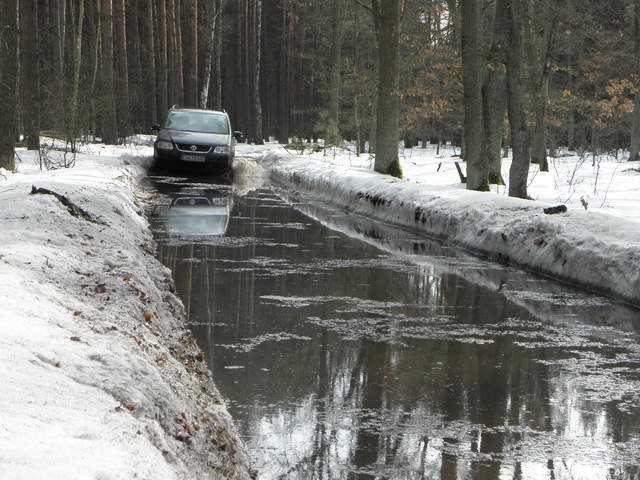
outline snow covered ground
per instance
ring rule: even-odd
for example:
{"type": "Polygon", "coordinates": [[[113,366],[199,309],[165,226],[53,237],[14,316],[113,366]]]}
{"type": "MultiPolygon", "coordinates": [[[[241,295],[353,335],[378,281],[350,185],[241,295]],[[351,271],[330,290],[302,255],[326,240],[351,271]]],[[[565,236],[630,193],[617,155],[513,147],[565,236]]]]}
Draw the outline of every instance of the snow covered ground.
{"type": "Polygon", "coordinates": [[[250,478],[249,461],[221,397],[213,383],[202,354],[183,325],[183,306],[172,292],[171,273],[154,258],[152,238],[136,191],[138,178],[144,171],[140,164],[150,148],[115,148],[90,145],[78,157],[74,168],[40,172],[33,152],[19,151],[18,174],[0,170],[0,412],[0,479],[136,479],[250,478]]]}
{"type": "MultiPolygon", "coordinates": [[[[583,157],[568,153],[550,159],[550,172],[541,172],[536,164],[531,166],[528,191],[533,201],[509,198],[506,187],[493,187],[493,191],[484,193],[468,191],[461,182],[455,166],[455,150],[447,148],[437,153],[435,146],[401,151],[401,164],[406,178],[399,180],[372,172],[373,160],[367,155],[358,156],[342,151],[299,153],[275,146],[267,153],[247,147],[248,155],[255,156],[270,167],[272,176],[279,181],[356,212],[440,238],[487,257],[527,268],[640,306],[640,199],[637,194],[640,181],[640,165],[613,156],[583,157]],[[566,204],[567,212],[545,215],[544,209],[566,204]]],[[[508,181],[509,159],[504,159],[503,176],[508,181]]],[[[461,169],[465,170],[464,162],[459,162],[461,169]]]]}
{"type": "MultiPolygon", "coordinates": [[[[182,326],[183,306],[173,293],[170,272],[153,257],[153,240],[142,212],[143,194],[136,184],[151,153],[150,146],[110,147],[87,145],[71,169],[40,171],[34,153],[21,151],[17,174],[0,170],[0,430],[0,479],[250,478],[247,455],[193,339],[182,326]]],[[[468,192],[460,182],[450,148],[437,155],[434,147],[401,151],[404,181],[372,173],[372,159],[343,152],[296,153],[274,144],[259,147],[240,144],[236,191],[243,192],[243,175],[258,175],[263,168],[278,180],[354,211],[443,239],[489,257],[515,263],[640,305],[640,200],[638,196],[639,165],[601,156],[596,162],[570,155],[552,159],[549,174],[532,167],[529,191],[535,202],[509,198],[504,187],[488,193],[468,192]],[[547,216],[542,209],[564,203],[569,211],[547,216]]],[[[505,160],[505,179],[510,164],[505,160]]]]}

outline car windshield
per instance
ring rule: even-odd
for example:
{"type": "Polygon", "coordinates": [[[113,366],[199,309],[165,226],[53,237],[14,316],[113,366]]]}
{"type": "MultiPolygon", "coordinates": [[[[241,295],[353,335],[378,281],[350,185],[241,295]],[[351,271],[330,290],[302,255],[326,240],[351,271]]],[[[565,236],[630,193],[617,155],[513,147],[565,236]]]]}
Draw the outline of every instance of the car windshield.
{"type": "Polygon", "coordinates": [[[229,130],[228,122],[226,116],[218,114],[206,112],[195,112],[176,111],[170,112],[165,122],[164,128],[176,130],[205,133],[228,134],[229,130]]]}

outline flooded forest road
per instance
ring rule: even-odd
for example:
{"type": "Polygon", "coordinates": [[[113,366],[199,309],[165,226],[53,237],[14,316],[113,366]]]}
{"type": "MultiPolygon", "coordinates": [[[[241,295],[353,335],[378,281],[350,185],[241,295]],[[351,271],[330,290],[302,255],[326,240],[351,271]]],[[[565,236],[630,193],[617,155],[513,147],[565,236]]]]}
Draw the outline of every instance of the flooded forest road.
{"type": "Polygon", "coordinates": [[[603,298],[514,269],[487,262],[454,248],[329,207],[276,187],[264,186],[238,196],[231,185],[202,183],[196,180],[156,177],[149,182],[160,194],[149,216],[158,242],[158,258],[173,270],[177,291],[188,311],[189,325],[199,342],[262,479],[640,479],[640,312],[603,298]]]}

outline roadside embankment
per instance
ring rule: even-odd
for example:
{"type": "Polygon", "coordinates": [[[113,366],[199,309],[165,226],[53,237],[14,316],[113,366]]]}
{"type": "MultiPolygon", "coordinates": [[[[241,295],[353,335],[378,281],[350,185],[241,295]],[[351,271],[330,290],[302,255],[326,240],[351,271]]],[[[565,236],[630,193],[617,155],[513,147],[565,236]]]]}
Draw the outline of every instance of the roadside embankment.
{"type": "Polygon", "coordinates": [[[332,165],[309,158],[297,159],[292,157],[273,162],[271,169],[272,178],[293,188],[310,192],[318,199],[343,206],[350,211],[413,230],[430,237],[434,237],[498,261],[518,266],[635,304],[640,305],[640,227],[637,222],[597,212],[573,210],[547,215],[543,210],[550,204],[436,185],[432,186],[399,180],[367,170],[332,165]]]}
{"type": "Polygon", "coordinates": [[[155,259],[153,239],[142,211],[142,200],[137,193],[137,181],[144,170],[115,154],[79,155],[74,168],[43,172],[34,167],[25,151],[17,173],[0,171],[0,382],[0,477],[4,479],[100,479],[248,479],[254,476],[245,450],[201,352],[184,324],[184,308],[172,289],[171,272],[155,259]]]}

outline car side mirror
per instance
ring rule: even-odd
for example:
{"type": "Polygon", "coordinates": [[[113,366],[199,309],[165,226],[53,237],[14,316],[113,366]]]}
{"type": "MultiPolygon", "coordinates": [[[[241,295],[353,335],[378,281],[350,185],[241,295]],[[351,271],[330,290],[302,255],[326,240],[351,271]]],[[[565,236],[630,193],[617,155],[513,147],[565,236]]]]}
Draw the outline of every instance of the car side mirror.
{"type": "Polygon", "coordinates": [[[240,139],[243,135],[243,132],[239,131],[234,131],[233,133],[233,137],[236,139],[240,139]]]}
{"type": "Polygon", "coordinates": [[[160,131],[161,127],[161,125],[159,124],[155,124],[153,125],[152,125],[151,129],[153,130],[151,131],[156,131],[156,132],[160,131]]]}

